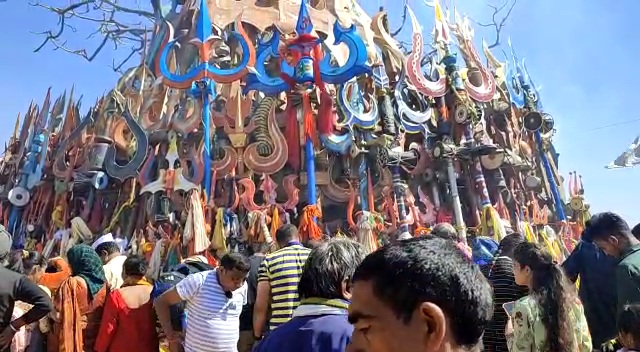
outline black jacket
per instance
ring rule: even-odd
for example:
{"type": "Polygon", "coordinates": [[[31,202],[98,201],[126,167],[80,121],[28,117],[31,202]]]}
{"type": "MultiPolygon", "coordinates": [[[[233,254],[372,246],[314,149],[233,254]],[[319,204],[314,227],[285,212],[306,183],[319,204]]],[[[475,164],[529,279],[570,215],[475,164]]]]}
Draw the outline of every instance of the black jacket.
{"type": "Polygon", "coordinates": [[[593,243],[581,241],[562,265],[568,277],[574,282],[580,277],[579,295],[583,305],[587,321],[592,338],[594,348],[599,348],[601,344],[616,336],[616,309],[617,301],[616,278],[616,271],[617,259],[608,256],[593,243]]]}

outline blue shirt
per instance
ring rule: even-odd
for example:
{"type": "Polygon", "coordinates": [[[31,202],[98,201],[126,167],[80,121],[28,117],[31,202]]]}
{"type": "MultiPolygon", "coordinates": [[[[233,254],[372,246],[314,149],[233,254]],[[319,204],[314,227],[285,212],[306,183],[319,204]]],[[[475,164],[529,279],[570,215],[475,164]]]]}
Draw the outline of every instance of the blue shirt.
{"type": "Polygon", "coordinates": [[[608,256],[593,243],[580,241],[572,253],[565,261],[563,267],[568,277],[574,282],[580,277],[579,295],[584,307],[586,317],[592,337],[594,348],[599,348],[600,345],[616,336],[616,309],[617,303],[616,280],[616,271],[617,261],[614,257],[608,256]]]}
{"type": "Polygon", "coordinates": [[[269,333],[253,352],[344,352],[347,346],[350,342],[353,331],[353,327],[348,321],[347,314],[341,314],[339,315],[326,315],[304,316],[295,317],[288,321],[269,333]]]}

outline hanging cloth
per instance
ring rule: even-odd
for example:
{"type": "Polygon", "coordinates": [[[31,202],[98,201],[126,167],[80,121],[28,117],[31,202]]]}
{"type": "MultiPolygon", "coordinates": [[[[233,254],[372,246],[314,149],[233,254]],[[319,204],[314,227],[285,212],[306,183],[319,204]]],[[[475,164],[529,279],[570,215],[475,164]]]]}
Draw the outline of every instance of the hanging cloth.
{"type": "Polygon", "coordinates": [[[302,239],[306,241],[311,240],[318,241],[322,239],[322,231],[314,220],[314,218],[319,218],[323,215],[317,205],[308,205],[303,209],[299,228],[299,232],[302,239]]]}
{"type": "Polygon", "coordinates": [[[201,199],[198,191],[196,190],[191,193],[188,200],[188,214],[183,235],[183,245],[186,245],[192,241],[193,241],[193,253],[189,253],[190,255],[203,252],[210,246],[211,242],[207,236],[204,217],[203,208],[200,199],[201,199]]]}
{"type": "Polygon", "coordinates": [[[277,230],[280,226],[279,210],[277,206],[276,205],[272,205],[273,212],[272,210],[271,224],[270,233],[272,238],[274,238],[277,230]]]}
{"type": "Polygon", "coordinates": [[[227,246],[224,228],[224,216],[225,208],[218,208],[216,214],[215,221],[215,225],[213,233],[212,240],[213,247],[222,253],[225,253],[227,250],[227,246]]]}

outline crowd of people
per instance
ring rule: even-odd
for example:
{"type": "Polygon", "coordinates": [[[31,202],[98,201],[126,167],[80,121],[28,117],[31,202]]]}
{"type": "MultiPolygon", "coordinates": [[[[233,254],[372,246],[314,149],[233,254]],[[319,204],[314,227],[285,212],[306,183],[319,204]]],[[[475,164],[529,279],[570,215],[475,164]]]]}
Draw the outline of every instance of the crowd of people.
{"type": "Polygon", "coordinates": [[[528,241],[519,233],[510,233],[498,243],[481,237],[462,244],[451,224],[437,224],[427,236],[394,240],[369,254],[362,245],[348,238],[335,238],[319,243],[302,243],[295,225],[284,225],[276,231],[277,251],[255,243],[249,257],[239,253],[225,253],[215,263],[196,255],[151,281],[145,257],[122,254],[123,248],[108,234],[90,245],[76,244],[61,258],[46,260],[39,253],[11,250],[11,234],[0,228],[0,352],[160,351],[211,352],[467,352],[543,352],[640,351],[640,225],[632,229],[619,215],[608,212],[596,214],[587,222],[581,241],[563,263],[557,263],[545,246],[528,241]]]}

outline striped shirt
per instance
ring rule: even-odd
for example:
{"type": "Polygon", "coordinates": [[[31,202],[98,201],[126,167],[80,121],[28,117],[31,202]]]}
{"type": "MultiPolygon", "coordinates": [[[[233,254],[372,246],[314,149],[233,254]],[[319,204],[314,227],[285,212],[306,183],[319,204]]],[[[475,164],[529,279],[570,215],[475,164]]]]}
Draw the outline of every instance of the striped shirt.
{"type": "Polygon", "coordinates": [[[299,242],[290,242],[287,246],[277,251],[266,256],[260,267],[259,273],[258,282],[269,281],[271,290],[271,317],[269,321],[269,329],[272,330],[289,321],[295,308],[299,305],[298,286],[304,265],[308,257],[311,250],[302,246],[299,242]]]}
{"type": "Polygon", "coordinates": [[[233,291],[231,299],[227,298],[224,291],[219,282],[216,269],[189,275],[176,285],[177,292],[183,301],[186,301],[186,325],[185,352],[237,352],[237,344],[239,337],[239,319],[243,305],[247,303],[247,287],[246,283],[238,290],[233,291]]]}
{"type": "Polygon", "coordinates": [[[513,262],[509,257],[501,256],[496,259],[489,273],[489,281],[493,288],[494,310],[493,317],[486,328],[484,333],[483,340],[485,351],[492,352],[508,352],[508,349],[504,332],[508,317],[502,305],[508,302],[516,301],[528,293],[525,287],[518,286],[515,282],[513,271],[513,262]]]}

